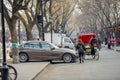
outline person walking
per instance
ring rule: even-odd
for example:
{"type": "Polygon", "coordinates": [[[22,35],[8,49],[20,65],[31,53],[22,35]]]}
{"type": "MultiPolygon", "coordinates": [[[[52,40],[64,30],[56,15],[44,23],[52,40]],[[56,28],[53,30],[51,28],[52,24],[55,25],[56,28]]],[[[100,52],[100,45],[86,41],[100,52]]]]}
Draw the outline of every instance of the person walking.
{"type": "Polygon", "coordinates": [[[100,51],[101,48],[101,44],[102,42],[99,37],[98,39],[97,42],[98,40],[97,46],[100,51]]]}
{"type": "Polygon", "coordinates": [[[105,45],[107,45],[107,37],[105,37],[105,45]]]}
{"type": "Polygon", "coordinates": [[[120,46],[120,36],[117,41],[120,46]]]}
{"type": "Polygon", "coordinates": [[[111,39],[109,37],[107,41],[108,47],[108,49],[111,49],[111,39]]]}
{"type": "Polygon", "coordinates": [[[111,39],[111,44],[113,49],[114,49],[115,43],[115,38],[113,36],[111,39]]]}
{"type": "Polygon", "coordinates": [[[80,63],[84,62],[84,54],[85,56],[84,52],[86,51],[84,44],[80,38],[78,41],[78,43],[76,47],[77,52],[78,50],[79,59],[80,63]]]}

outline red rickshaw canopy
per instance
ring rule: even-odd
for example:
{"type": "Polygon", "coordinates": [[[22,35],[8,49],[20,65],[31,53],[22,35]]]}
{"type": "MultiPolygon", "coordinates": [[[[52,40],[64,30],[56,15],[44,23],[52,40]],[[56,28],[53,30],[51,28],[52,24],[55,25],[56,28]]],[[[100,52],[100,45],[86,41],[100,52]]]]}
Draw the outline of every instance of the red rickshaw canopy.
{"type": "Polygon", "coordinates": [[[80,40],[81,38],[84,43],[88,43],[92,37],[93,36],[97,35],[94,33],[81,33],[83,34],[79,34],[78,38],[79,37],[80,40]]]}

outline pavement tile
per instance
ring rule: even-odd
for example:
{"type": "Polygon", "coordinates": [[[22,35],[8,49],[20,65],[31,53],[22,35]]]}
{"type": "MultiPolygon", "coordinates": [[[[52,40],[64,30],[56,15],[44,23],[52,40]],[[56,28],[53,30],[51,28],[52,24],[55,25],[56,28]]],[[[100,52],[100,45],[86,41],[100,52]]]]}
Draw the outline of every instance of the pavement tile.
{"type": "Polygon", "coordinates": [[[37,76],[35,75],[39,75],[37,74],[39,73],[45,68],[47,68],[45,67],[49,65],[49,62],[27,62],[25,63],[15,64],[9,63],[7,63],[13,66],[14,66],[17,71],[18,75],[17,80],[35,80],[33,79],[37,76]]]}

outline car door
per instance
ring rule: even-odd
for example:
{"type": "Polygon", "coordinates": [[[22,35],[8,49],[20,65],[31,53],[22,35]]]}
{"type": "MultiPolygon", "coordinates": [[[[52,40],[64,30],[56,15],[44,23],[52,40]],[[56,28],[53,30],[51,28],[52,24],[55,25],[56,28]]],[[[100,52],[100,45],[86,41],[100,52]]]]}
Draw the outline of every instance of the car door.
{"type": "Polygon", "coordinates": [[[44,56],[44,60],[49,60],[54,59],[57,53],[55,53],[57,52],[51,49],[52,47],[49,43],[45,42],[41,42],[41,46],[42,52],[41,50],[42,54],[43,56],[44,54],[43,58],[44,56]]]}
{"type": "Polygon", "coordinates": [[[38,60],[40,55],[39,52],[40,54],[40,43],[38,42],[32,41],[34,42],[29,42],[25,44],[24,45],[24,53],[25,51],[28,55],[30,60],[31,59],[34,60],[38,60]]]}

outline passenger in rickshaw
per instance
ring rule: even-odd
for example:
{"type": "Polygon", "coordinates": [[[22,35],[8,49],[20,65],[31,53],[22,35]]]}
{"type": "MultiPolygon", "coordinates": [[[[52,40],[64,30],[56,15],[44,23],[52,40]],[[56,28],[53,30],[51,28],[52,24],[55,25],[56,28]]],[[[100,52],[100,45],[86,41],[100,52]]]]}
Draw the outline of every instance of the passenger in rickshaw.
{"type": "Polygon", "coordinates": [[[98,46],[97,45],[97,40],[95,36],[95,34],[90,41],[91,49],[91,54],[93,57],[94,59],[95,57],[95,52],[94,47],[98,46]]]}

